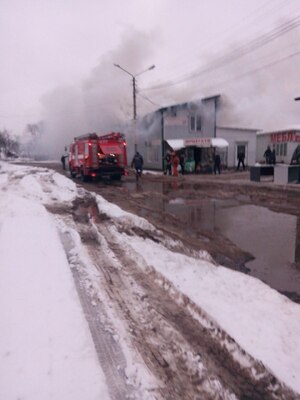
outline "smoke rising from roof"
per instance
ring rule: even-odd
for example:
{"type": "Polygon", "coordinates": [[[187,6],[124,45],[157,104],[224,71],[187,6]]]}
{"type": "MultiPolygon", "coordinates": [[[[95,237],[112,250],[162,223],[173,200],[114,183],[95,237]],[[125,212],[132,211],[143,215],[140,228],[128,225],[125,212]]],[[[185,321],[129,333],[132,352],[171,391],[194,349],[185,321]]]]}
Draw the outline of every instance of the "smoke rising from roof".
{"type": "MultiPolygon", "coordinates": [[[[273,41],[252,51],[246,52],[238,58],[230,60],[226,63],[220,61],[221,51],[218,56],[214,50],[199,62],[198,76],[184,80],[179,84],[164,86],[156,90],[137,92],[137,109],[139,117],[156,109],[174,104],[194,101],[213,94],[222,95],[218,103],[217,126],[229,126],[269,130],[299,124],[300,120],[299,102],[295,102],[294,98],[300,94],[300,83],[299,78],[300,62],[298,38],[299,28],[280,36],[273,41]],[[154,105],[139,96],[143,95],[153,101],[154,105]],[[206,72],[200,73],[204,65],[206,72]],[[205,65],[212,65],[210,69],[205,65]]],[[[89,132],[123,131],[129,136],[131,130],[125,128],[133,116],[132,77],[112,65],[116,63],[134,75],[156,62],[159,71],[159,60],[155,62],[154,54],[158,54],[158,47],[155,35],[128,29],[118,47],[104,56],[86,78],[80,82],[59,87],[42,97],[44,129],[41,151],[57,158],[63,151],[64,146],[70,143],[75,136],[89,132]]],[[[230,49],[224,50],[225,55],[229,53],[236,54],[241,45],[237,43],[230,49]]],[[[143,86],[144,78],[138,77],[138,87],[143,86]]],[[[186,70],[187,77],[194,73],[186,70]]]]}
{"type": "Polygon", "coordinates": [[[39,148],[41,153],[58,158],[64,150],[65,145],[70,144],[75,136],[90,132],[103,133],[110,131],[124,131],[125,125],[132,117],[133,104],[132,87],[132,78],[124,72],[114,67],[113,63],[118,63],[134,75],[144,69],[153,51],[153,36],[130,29],[125,34],[122,41],[116,50],[109,53],[100,59],[99,63],[82,82],[61,86],[44,95],[41,100],[43,109],[42,116],[44,126],[39,148]]]}

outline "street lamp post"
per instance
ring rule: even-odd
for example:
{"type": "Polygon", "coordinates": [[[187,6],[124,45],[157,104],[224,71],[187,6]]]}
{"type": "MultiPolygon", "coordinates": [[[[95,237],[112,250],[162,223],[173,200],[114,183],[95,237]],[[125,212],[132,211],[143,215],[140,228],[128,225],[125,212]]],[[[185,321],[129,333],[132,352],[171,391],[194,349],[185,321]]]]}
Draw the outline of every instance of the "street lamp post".
{"type": "MultiPolygon", "coordinates": [[[[132,77],[133,89],[133,118],[135,129],[136,131],[136,122],[137,118],[136,105],[136,77],[146,72],[155,68],[155,65],[153,65],[144,70],[139,73],[134,75],[122,67],[118,64],[114,64],[114,66],[120,69],[132,77]]],[[[136,132],[135,133],[135,141],[134,145],[135,149],[135,153],[137,151],[137,147],[136,132]]]]}

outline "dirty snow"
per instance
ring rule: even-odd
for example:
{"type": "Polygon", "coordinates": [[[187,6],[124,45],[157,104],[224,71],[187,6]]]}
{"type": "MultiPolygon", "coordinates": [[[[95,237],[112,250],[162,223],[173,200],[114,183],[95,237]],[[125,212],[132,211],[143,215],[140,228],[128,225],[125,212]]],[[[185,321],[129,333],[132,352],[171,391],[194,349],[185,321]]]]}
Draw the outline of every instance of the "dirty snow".
{"type": "MultiPolygon", "coordinates": [[[[42,168],[28,168],[0,162],[0,316],[1,339],[0,344],[0,399],[28,398],[33,399],[109,399],[108,391],[103,372],[97,358],[88,326],[83,314],[66,257],[53,219],[46,210],[45,204],[70,202],[77,194],[76,185],[70,180],[52,172],[49,180],[50,172],[42,168]]],[[[120,241],[126,241],[144,264],[150,265],[172,282],[177,289],[189,297],[238,342],[251,355],[262,362],[280,379],[300,394],[300,307],[255,278],[211,264],[208,259],[192,258],[170,251],[160,244],[135,236],[129,236],[115,232],[120,241]]],[[[119,209],[97,196],[97,202],[100,212],[107,213],[119,223],[133,225],[150,229],[150,224],[146,221],[119,209]]]]}
{"type": "MultiPolygon", "coordinates": [[[[38,181],[38,175],[26,175],[26,168],[16,168],[17,176],[25,175],[20,182],[15,181],[14,175],[8,175],[4,172],[6,165],[1,163],[0,196],[0,328],[1,335],[0,346],[0,399],[16,399],[44,400],[51,399],[109,399],[108,393],[103,372],[97,358],[87,323],[83,314],[66,257],[53,220],[41,202],[46,200],[46,195],[38,181]]],[[[70,198],[70,190],[66,190],[65,197],[62,189],[61,200],[70,198]]],[[[76,189],[74,185],[73,198],[76,194],[76,189]]]]}

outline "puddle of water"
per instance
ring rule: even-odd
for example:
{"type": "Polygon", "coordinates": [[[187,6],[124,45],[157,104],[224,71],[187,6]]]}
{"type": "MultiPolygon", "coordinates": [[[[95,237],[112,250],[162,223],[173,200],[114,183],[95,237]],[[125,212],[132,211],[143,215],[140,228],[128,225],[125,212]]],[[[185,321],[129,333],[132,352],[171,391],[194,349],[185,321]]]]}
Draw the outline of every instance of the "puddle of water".
{"type": "Polygon", "coordinates": [[[235,199],[227,199],[223,200],[206,198],[199,189],[197,197],[186,199],[187,190],[183,187],[174,187],[173,183],[163,184],[155,182],[137,186],[135,182],[127,187],[128,191],[137,193],[152,192],[154,196],[146,204],[153,211],[163,211],[174,216],[182,221],[188,232],[199,232],[203,230],[221,233],[241,249],[252,254],[256,258],[246,263],[250,275],[256,277],[275,289],[286,294],[295,301],[300,302],[300,219],[292,215],[273,212],[266,208],[247,204],[249,200],[248,196],[241,196],[235,199]],[[178,197],[168,200],[164,195],[176,193],[178,197]]]}
{"type": "Polygon", "coordinates": [[[252,254],[256,258],[245,265],[250,270],[249,274],[263,281],[273,288],[281,292],[292,292],[300,299],[300,270],[295,267],[295,263],[300,261],[299,255],[300,251],[297,241],[297,235],[300,231],[300,222],[296,216],[273,212],[265,208],[252,205],[242,205],[236,200],[213,200],[209,199],[189,201],[181,198],[177,198],[168,203],[164,209],[189,224],[190,229],[216,231],[229,239],[240,248],[252,254]]]}
{"type": "Polygon", "coordinates": [[[220,209],[216,214],[216,228],[238,246],[254,255],[255,259],[245,264],[250,270],[250,275],[255,276],[277,290],[283,292],[296,292],[300,297],[300,270],[296,269],[293,264],[300,261],[298,257],[299,251],[297,248],[297,231],[300,223],[295,216],[279,213],[272,212],[266,208],[250,205],[243,205],[228,209],[220,209]]]}

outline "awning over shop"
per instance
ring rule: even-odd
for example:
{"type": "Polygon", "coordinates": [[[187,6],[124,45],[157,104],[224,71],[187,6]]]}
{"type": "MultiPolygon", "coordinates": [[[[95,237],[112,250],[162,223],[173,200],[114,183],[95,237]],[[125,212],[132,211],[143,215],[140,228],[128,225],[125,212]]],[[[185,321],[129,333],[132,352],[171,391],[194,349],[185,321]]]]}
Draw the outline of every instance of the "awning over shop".
{"type": "Polygon", "coordinates": [[[229,146],[229,144],[225,139],[221,138],[189,138],[185,139],[170,139],[166,140],[166,141],[171,148],[175,151],[176,151],[182,148],[189,147],[193,146],[203,148],[216,147],[221,148],[225,148],[229,146]]]}
{"type": "Polygon", "coordinates": [[[211,139],[212,145],[212,147],[224,148],[229,146],[229,144],[226,139],[220,138],[213,138],[211,139]]]}
{"type": "Polygon", "coordinates": [[[166,140],[166,141],[171,148],[175,151],[179,150],[180,149],[185,147],[184,140],[182,139],[175,139],[169,140],[170,139],[166,140]]]}
{"type": "Polygon", "coordinates": [[[105,154],[122,154],[122,149],[117,145],[113,145],[108,143],[102,144],[101,142],[100,147],[101,151],[105,154]]]}

